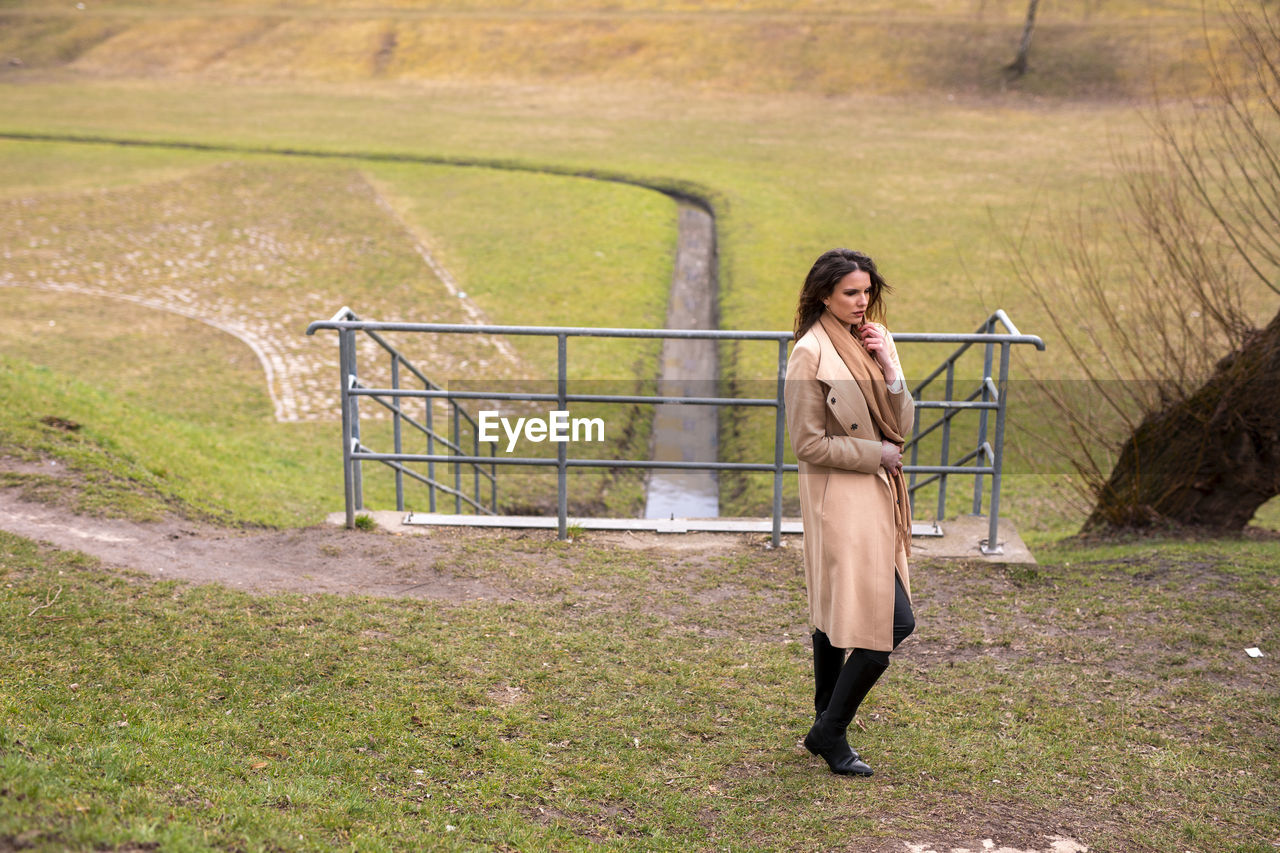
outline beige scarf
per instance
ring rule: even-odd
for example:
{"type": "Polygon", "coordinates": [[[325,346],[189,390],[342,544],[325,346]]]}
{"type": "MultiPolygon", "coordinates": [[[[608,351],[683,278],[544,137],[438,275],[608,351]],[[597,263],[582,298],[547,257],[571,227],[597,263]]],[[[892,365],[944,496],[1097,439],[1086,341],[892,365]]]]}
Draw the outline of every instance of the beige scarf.
{"type": "MultiPolygon", "coordinates": [[[[862,391],[869,410],[884,439],[893,442],[901,448],[912,425],[898,423],[899,407],[892,402],[881,367],[853,333],[828,310],[822,313],[820,321],[842,359],[862,391]]],[[[894,516],[897,539],[903,546],[907,555],[911,553],[911,506],[906,481],[900,469],[886,470],[895,499],[894,516]]]]}

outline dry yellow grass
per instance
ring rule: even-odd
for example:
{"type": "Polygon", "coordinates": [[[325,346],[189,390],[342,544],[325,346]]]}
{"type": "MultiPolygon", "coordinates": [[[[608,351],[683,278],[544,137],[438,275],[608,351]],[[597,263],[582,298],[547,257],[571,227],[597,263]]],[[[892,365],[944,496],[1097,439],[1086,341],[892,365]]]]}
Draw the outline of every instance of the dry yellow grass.
{"type": "MultiPolygon", "coordinates": [[[[1012,0],[860,5],[856,14],[847,3],[819,0],[779,7],[762,2],[622,2],[584,4],[570,10],[549,2],[340,4],[225,3],[220,5],[96,4],[92,11],[50,10],[34,3],[13,5],[0,18],[0,54],[29,67],[64,65],[97,75],[202,75],[220,79],[453,81],[652,82],[734,92],[806,92],[820,94],[992,93],[1009,86],[1001,69],[1011,59],[1022,25],[1023,4],[1012,0]]],[[[1074,97],[1129,97],[1146,94],[1156,80],[1195,90],[1204,85],[1202,19],[1198,10],[1082,1],[1043,9],[1032,52],[1033,73],[1016,84],[1031,94],[1074,97]]],[[[1211,40],[1222,40],[1216,14],[1209,14],[1211,40]]]]}

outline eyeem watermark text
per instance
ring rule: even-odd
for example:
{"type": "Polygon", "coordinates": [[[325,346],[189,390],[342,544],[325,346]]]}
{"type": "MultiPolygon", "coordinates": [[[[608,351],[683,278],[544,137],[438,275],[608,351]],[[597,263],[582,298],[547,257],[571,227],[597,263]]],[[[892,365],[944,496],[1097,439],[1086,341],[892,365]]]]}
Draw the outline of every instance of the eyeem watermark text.
{"type": "Polygon", "coordinates": [[[499,442],[499,435],[497,431],[499,424],[507,438],[506,453],[512,453],[521,435],[528,441],[538,443],[545,441],[559,442],[604,441],[604,422],[602,418],[571,418],[568,410],[552,410],[546,418],[530,417],[520,417],[514,419],[503,417],[495,410],[480,410],[478,420],[479,440],[489,442],[499,442]]]}

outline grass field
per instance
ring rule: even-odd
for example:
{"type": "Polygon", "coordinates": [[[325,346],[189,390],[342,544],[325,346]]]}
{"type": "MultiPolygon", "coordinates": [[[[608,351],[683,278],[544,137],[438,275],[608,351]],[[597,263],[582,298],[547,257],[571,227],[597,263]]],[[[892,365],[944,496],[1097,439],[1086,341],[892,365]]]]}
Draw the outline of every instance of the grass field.
{"type": "MultiPolygon", "coordinates": [[[[332,340],[301,335],[306,325],[349,303],[371,318],[464,322],[469,318],[508,323],[661,326],[674,241],[674,206],[660,194],[615,184],[488,170],[370,164],[368,171],[324,161],[131,151],[117,161],[113,148],[64,145],[9,143],[5,161],[9,171],[5,283],[20,285],[5,321],[8,341],[31,340],[12,354],[119,393],[135,408],[166,409],[159,421],[183,420],[228,433],[227,446],[254,447],[244,464],[272,468],[277,451],[315,460],[299,478],[247,479],[229,459],[222,472],[182,465],[182,454],[202,455],[200,448],[174,445],[172,429],[127,429],[122,440],[133,460],[158,458],[194,492],[217,492],[244,520],[275,523],[312,519],[333,496],[333,468],[314,442],[336,423],[332,340]],[[183,333],[154,334],[167,312],[206,320],[249,343],[275,365],[265,413],[258,400],[240,396],[225,368],[252,353],[241,346],[235,358],[210,358],[196,347],[163,383],[149,367],[170,347],[212,334],[189,322],[183,333]],[[453,252],[432,251],[468,285],[465,301],[480,313],[468,315],[419,258],[418,222],[453,252]],[[277,418],[328,421],[323,428],[267,426],[269,442],[254,436],[274,407],[277,418]],[[607,301],[584,298],[584,290],[607,278],[615,289],[607,301]],[[83,190],[96,167],[104,190],[83,190]],[[48,310],[24,311],[32,299],[48,310]],[[163,223],[150,218],[157,208],[166,212],[163,223]],[[118,369],[142,358],[140,368],[118,369]]],[[[507,380],[554,376],[554,349],[535,339],[516,339],[513,360],[468,337],[440,342],[399,341],[409,356],[445,383],[476,371],[507,380]]],[[[577,380],[656,374],[655,346],[575,343],[570,375],[577,380]]],[[[637,479],[594,474],[576,478],[575,503],[610,501],[616,512],[630,512],[643,497],[637,479]]],[[[648,440],[643,411],[615,419],[614,440],[599,451],[628,454],[648,440]]],[[[34,422],[52,401],[25,388],[12,373],[8,392],[34,422]]],[[[92,422],[95,402],[65,400],[69,418],[92,422]]],[[[369,500],[388,501],[390,478],[372,479],[369,500]]],[[[381,359],[363,366],[372,378],[387,373],[381,359]]],[[[526,492],[509,476],[507,496],[526,492]]],[[[97,423],[99,436],[120,428],[97,423]]]]}
{"type": "MultiPolygon", "coordinates": [[[[717,206],[721,245],[721,324],[728,328],[777,328],[789,325],[796,279],[815,254],[832,244],[857,243],[879,256],[898,288],[892,308],[897,329],[969,330],[993,308],[1003,304],[1027,331],[1038,327],[1027,300],[1000,291],[1002,257],[990,223],[1008,222],[1041,198],[1101,183],[1095,148],[1080,136],[1132,138],[1141,128],[1131,114],[1118,108],[1070,109],[1059,115],[1023,110],[988,111],[969,105],[936,105],[927,116],[910,103],[870,102],[871,111],[853,102],[763,100],[745,115],[712,98],[653,95],[618,101],[601,90],[569,102],[544,89],[516,101],[504,90],[478,105],[476,91],[345,93],[254,88],[182,91],[167,84],[35,82],[6,90],[11,130],[204,140],[215,144],[278,145],[283,138],[327,150],[422,151],[446,158],[514,159],[525,165],[618,173],[702,188],[717,206]],[[257,117],[238,130],[224,119],[238,113],[257,117]],[[925,172],[902,173],[901,162],[929,162],[925,172]],[[340,126],[326,120],[334,111],[347,117],[340,126]],[[509,138],[511,127],[520,129],[518,150],[509,138]],[[944,145],[945,156],[927,156],[944,145]],[[355,128],[368,129],[364,143],[355,128]]],[[[424,231],[473,228],[473,244],[443,250],[468,271],[485,263],[484,241],[496,227],[481,201],[470,225],[451,214],[423,222],[424,231]]],[[[743,384],[772,375],[773,354],[761,347],[728,354],[729,375],[743,384]]],[[[745,423],[722,441],[728,455],[762,457],[772,428],[745,423]]],[[[751,480],[730,487],[725,505],[753,512],[768,501],[768,483],[751,480]]],[[[498,220],[517,231],[536,208],[507,204],[498,220]]],[[[909,370],[917,375],[932,366],[940,353],[904,351],[909,370]]],[[[463,280],[483,298],[489,281],[511,281],[498,269],[463,280]]],[[[600,281],[603,260],[578,280],[600,281]]],[[[654,270],[669,257],[665,246],[648,261],[654,270]]],[[[410,167],[386,167],[403,182],[410,167]]],[[[543,274],[539,294],[557,277],[543,274]]],[[[585,244],[613,249],[607,238],[585,244]]],[[[542,294],[528,303],[555,303],[542,294]]]]}
{"type": "MultiPolygon", "coordinates": [[[[545,0],[160,3],[143,0],[73,4],[0,1],[0,487],[85,514],[303,528],[341,506],[333,340],[302,333],[344,304],[374,318],[660,327],[676,238],[672,191],[703,197],[717,214],[721,327],[789,329],[796,291],[813,257],[837,244],[869,250],[895,285],[889,320],[896,331],[969,331],[998,306],[1049,349],[1018,354],[1014,377],[1076,378],[1047,312],[1010,274],[1007,243],[1042,247],[1081,209],[1104,234],[1114,221],[1116,159],[1150,142],[1142,107],[1154,81],[1183,94],[1204,86],[1202,10],[1173,4],[1086,0],[1044,5],[1027,79],[1004,79],[1026,4],[1005,0],[876,3],[642,0],[568,7],[545,0]],[[31,471],[53,460],[77,473],[68,479],[31,471]],[[456,289],[431,271],[425,252],[456,278],[456,289]]],[[[259,595],[153,579],[0,533],[0,850],[780,849],[1043,846],[1065,835],[1096,851],[1267,851],[1277,846],[1277,540],[1264,532],[1205,542],[1063,540],[1082,520],[1063,466],[1021,432],[1002,507],[1040,559],[1035,568],[918,561],[913,570],[919,627],[862,714],[854,742],[878,769],[869,785],[832,777],[796,743],[809,722],[809,657],[799,543],[648,548],[622,538],[435,532],[429,539],[335,532],[330,558],[378,559],[503,591],[501,599],[404,600],[298,594],[259,595]]],[[[549,378],[551,351],[516,339],[514,354],[444,342],[414,345],[439,383],[549,378]]],[[[655,375],[657,348],[583,343],[570,367],[577,380],[632,383],[655,375]]],[[[720,377],[744,392],[773,396],[774,348],[726,347],[720,377]]],[[[624,515],[642,499],[639,478],[579,477],[574,503],[624,515]]],[[[769,457],[772,418],[726,420],[723,458],[769,457]]],[[[723,479],[723,511],[757,513],[771,497],[764,478],[723,479]]],[[[646,413],[631,409],[611,451],[643,457],[648,440],[646,413]]],[[[506,486],[506,505],[545,510],[546,485],[533,479],[506,486]]],[[[903,348],[908,375],[923,376],[948,348],[903,348]]],[[[392,505],[390,478],[371,475],[365,496],[376,509],[392,505]]],[[[1017,402],[1013,413],[1042,426],[1052,415],[1017,402]]],[[[1210,7],[1208,43],[1222,45],[1219,10],[1210,7]]],[[[1280,527],[1276,500],[1257,519],[1280,527]]]]}
{"type": "MultiPolygon", "coordinates": [[[[1275,804],[1276,656],[1250,659],[1244,647],[1276,648],[1274,542],[1158,542],[1046,549],[1037,568],[919,563],[913,572],[919,628],[869,700],[850,738],[878,771],[871,781],[835,778],[797,744],[812,714],[799,547],[770,551],[745,543],[702,553],[475,533],[432,537],[433,570],[501,588],[504,601],[423,602],[299,595],[257,596],[101,571],[91,561],[0,534],[0,631],[5,687],[0,696],[0,839],[19,849],[557,849],[903,849],[906,842],[980,849],[982,840],[1044,850],[1049,836],[1067,836],[1095,851],[1266,851],[1280,836],[1275,804]]],[[[354,534],[343,547],[354,556],[371,536],[397,560],[417,561],[422,540],[354,534]]]]}

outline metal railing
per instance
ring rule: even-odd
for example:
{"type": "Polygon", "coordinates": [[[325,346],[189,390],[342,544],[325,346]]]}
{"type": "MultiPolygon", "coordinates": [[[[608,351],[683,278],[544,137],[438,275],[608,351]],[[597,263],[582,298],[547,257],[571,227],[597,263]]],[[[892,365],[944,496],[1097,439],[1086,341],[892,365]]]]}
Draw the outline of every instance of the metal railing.
{"type": "MultiPolygon", "coordinates": [[[[798,465],[787,464],[783,390],[791,332],[557,327],[380,322],[360,320],[346,308],[331,319],[310,324],[306,334],[332,329],[339,334],[343,423],[343,455],[347,524],[353,526],[355,511],[362,507],[360,463],[367,460],[391,464],[399,478],[404,472],[438,489],[432,467],[425,478],[407,468],[407,463],[466,465],[490,468],[485,477],[496,483],[496,465],[556,467],[558,536],[568,537],[567,470],[578,467],[705,470],[772,473],[773,479],[772,542],[780,543],[784,473],[798,471],[798,465]],[[666,403],[775,409],[772,462],[671,461],[569,458],[566,443],[560,443],[555,458],[483,456],[477,446],[470,455],[463,455],[456,441],[441,442],[452,453],[404,453],[398,439],[393,453],[376,452],[360,443],[358,398],[370,396],[403,418],[399,398],[445,399],[456,407],[460,400],[554,402],[561,411],[574,402],[634,404],[666,403]],[[568,392],[568,339],[578,337],[652,339],[696,339],[773,342],[778,349],[774,396],[746,397],[586,394],[568,392]],[[553,337],[557,340],[556,393],[511,393],[447,390],[434,385],[380,337],[379,332],[430,334],[509,335],[553,337]],[[394,379],[391,388],[369,387],[358,381],[354,354],[356,333],[367,333],[425,384],[422,389],[399,388],[394,379]]],[[[1010,346],[1028,343],[1043,351],[1044,344],[1038,337],[1020,334],[1002,310],[994,313],[974,334],[896,333],[895,340],[901,343],[958,343],[962,346],[911,393],[917,397],[940,375],[947,374],[947,397],[943,400],[917,402],[916,430],[907,445],[913,458],[903,470],[912,475],[912,492],[939,480],[942,506],[944,510],[946,476],[975,475],[975,513],[981,506],[982,476],[991,475],[991,525],[987,547],[998,553],[997,531],[1010,346]],[[951,400],[956,361],[974,344],[985,345],[984,375],[976,392],[964,400],[951,400]],[[954,462],[949,459],[952,420],[958,412],[975,409],[981,412],[977,448],[954,462]],[[919,440],[940,426],[944,431],[940,465],[918,465],[919,440]],[[919,420],[920,410],[942,409],[943,417],[920,433],[919,420]],[[995,435],[988,442],[987,417],[989,411],[996,411],[995,435]],[[1001,347],[998,380],[991,375],[996,346],[1001,347]],[[934,475],[917,484],[917,474],[934,475]],[[997,322],[1008,330],[1002,334],[995,331],[997,322]],[[965,465],[983,458],[987,464],[965,465]]],[[[397,508],[403,510],[402,493],[397,479],[397,508]]],[[[466,501],[480,510],[477,500],[466,501]]],[[[456,496],[460,489],[444,489],[456,496]]],[[[473,427],[477,422],[464,414],[473,427]]]]}
{"type": "Polygon", "coordinates": [[[1030,344],[1043,352],[1045,343],[1037,336],[1022,335],[1003,310],[997,310],[971,335],[894,333],[894,341],[938,343],[953,341],[961,344],[939,367],[911,389],[915,404],[915,420],[912,436],[903,449],[909,451],[910,461],[902,470],[910,475],[909,488],[914,508],[916,492],[936,482],[938,486],[936,519],[946,518],[947,478],[954,475],[974,476],[972,514],[981,515],[984,476],[991,476],[988,538],[979,545],[983,554],[993,555],[1003,553],[998,537],[998,527],[1011,347],[1016,344],[1030,344]],[[983,367],[977,386],[962,399],[955,399],[956,363],[976,344],[982,344],[983,367]],[[954,461],[950,459],[953,420],[966,410],[979,413],[975,447],[954,461]],[[918,460],[922,440],[941,429],[939,465],[919,465],[918,460]],[[944,377],[942,400],[926,401],[927,390],[940,376],[944,377]],[[922,413],[940,410],[937,420],[922,428],[922,413]],[[992,376],[997,345],[1000,349],[998,375],[992,376]],[[995,412],[994,436],[989,433],[989,416],[995,412]],[[996,333],[997,323],[1005,328],[1005,334],[996,333]]]}
{"type": "Polygon", "coordinates": [[[708,470],[771,472],[775,475],[773,526],[774,543],[781,540],[782,473],[797,467],[785,464],[782,386],[791,334],[784,332],[516,326],[379,322],[343,318],[343,311],[330,320],[311,323],[306,332],[310,335],[320,330],[336,330],[339,334],[341,363],[350,367],[342,371],[341,383],[345,482],[358,484],[356,489],[347,488],[347,522],[352,526],[356,509],[361,508],[359,463],[366,460],[393,463],[402,467],[405,463],[540,466],[557,468],[557,518],[560,538],[567,538],[567,469],[579,467],[708,470]],[[455,403],[462,400],[554,402],[561,411],[574,402],[634,404],[677,403],[691,405],[770,407],[775,409],[775,450],[773,463],[589,459],[568,457],[566,443],[559,443],[556,458],[514,457],[444,454],[379,453],[363,446],[359,440],[358,404],[354,401],[363,396],[378,398],[443,398],[455,403]],[[579,337],[631,339],[690,339],[774,341],[778,348],[778,371],[774,398],[596,394],[570,394],[568,386],[568,339],[579,337]],[[357,381],[353,356],[355,334],[387,332],[555,337],[557,341],[557,376],[555,393],[511,393],[436,389],[371,388],[357,381]]]}
{"type": "MultiPolygon", "coordinates": [[[[329,328],[331,323],[353,323],[389,356],[391,388],[373,389],[359,381],[356,329],[339,332],[339,348],[346,527],[353,527],[356,512],[364,508],[362,459],[379,458],[394,470],[397,511],[405,510],[404,479],[406,475],[428,486],[430,512],[437,511],[437,490],[454,497],[456,511],[460,512],[463,502],[480,513],[497,514],[496,467],[483,465],[478,431],[471,415],[378,333],[377,328],[386,324],[366,323],[345,305],[326,323],[313,323],[306,332],[310,335],[318,328],[329,328]],[[379,454],[362,443],[359,404],[361,396],[367,396],[392,413],[393,454],[379,454]],[[436,431],[432,400],[427,400],[422,422],[407,413],[399,402],[402,397],[422,396],[400,386],[402,367],[422,384],[424,392],[445,397],[448,406],[450,434],[443,435],[436,431]],[[426,441],[427,474],[423,475],[404,464],[414,457],[404,453],[404,426],[421,433],[426,441]],[[437,460],[450,464],[453,472],[453,485],[438,481],[435,473],[437,460]],[[473,439],[471,456],[463,457],[461,421],[470,424],[473,439]],[[471,467],[474,480],[472,495],[462,489],[462,465],[471,467]],[[486,480],[490,486],[488,506],[482,498],[482,483],[486,480]],[[451,453],[435,454],[436,443],[451,453]]],[[[496,452],[496,446],[490,444],[490,459],[496,452]]]]}

